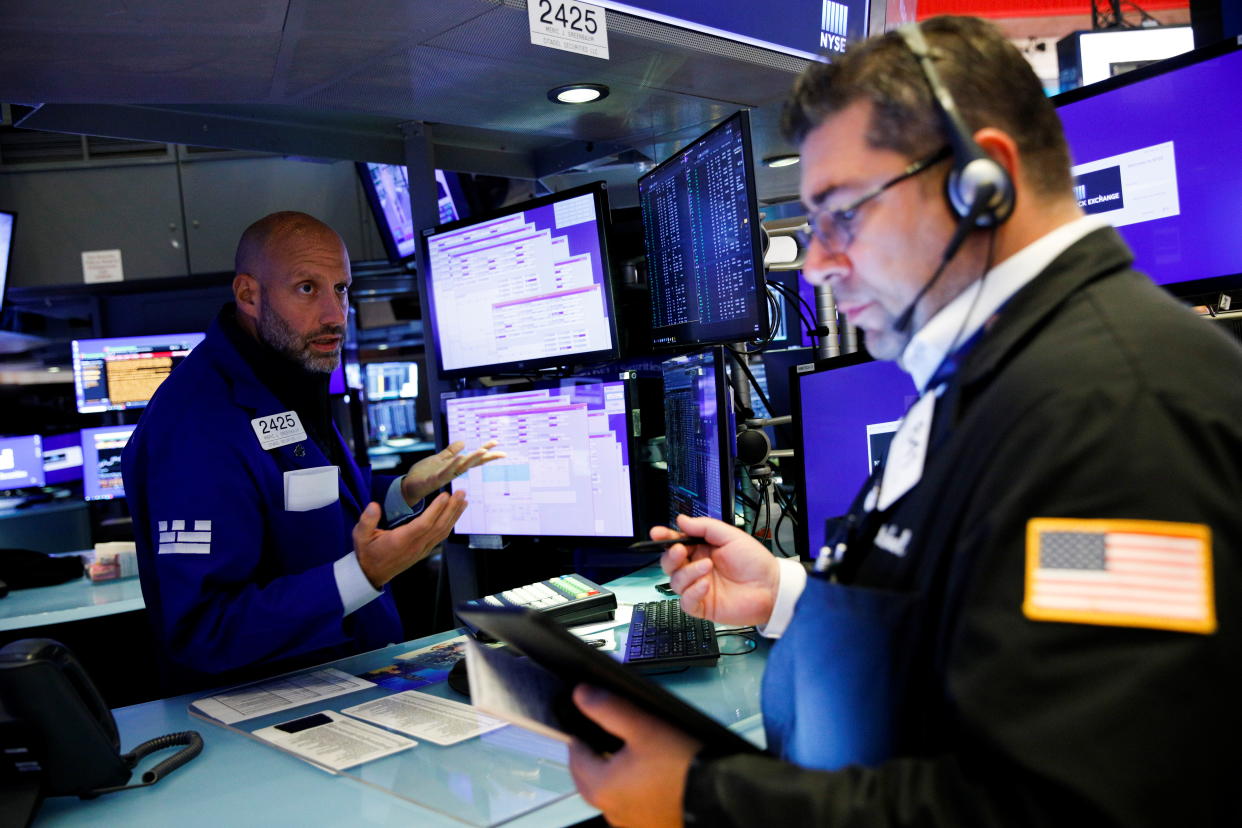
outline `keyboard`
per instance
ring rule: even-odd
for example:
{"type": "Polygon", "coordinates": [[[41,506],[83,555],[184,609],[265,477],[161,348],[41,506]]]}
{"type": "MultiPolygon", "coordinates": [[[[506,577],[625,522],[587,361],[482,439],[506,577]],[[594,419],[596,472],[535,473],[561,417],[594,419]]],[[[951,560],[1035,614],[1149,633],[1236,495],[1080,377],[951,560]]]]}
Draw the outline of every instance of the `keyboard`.
{"type": "Polygon", "coordinates": [[[614,619],[617,602],[614,593],[580,575],[571,574],[556,577],[464,602],[464,607],[524,607],[544,612],[552,619],[567,626],[614,619]]]}
{"type": "Polygon", "coordinates": [[[714,624],[710,621],[689,616],[681,610],[679,598],[635,604],[626,645],[625,662],[643,671],[672,670],[693,666],[715,666],[720,654],[716,638],[714,624]]]}

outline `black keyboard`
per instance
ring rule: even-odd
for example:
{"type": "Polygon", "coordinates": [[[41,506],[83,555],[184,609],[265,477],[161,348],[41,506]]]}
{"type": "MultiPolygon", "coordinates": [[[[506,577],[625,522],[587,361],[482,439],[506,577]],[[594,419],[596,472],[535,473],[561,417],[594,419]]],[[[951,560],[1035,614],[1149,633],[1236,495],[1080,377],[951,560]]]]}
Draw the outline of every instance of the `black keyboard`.
{"type": "Polygon", "coordinates": [[[716,639],[714,624],[710,621],[689,616],[681,610],[679,598],[659,601],[636,604],[633,609],[626,649],[625,662],[643,671],[672,670],[692,666],[715,666],[720,654],[716,639]]]}
{"type": "Polygon", "coordinates": [[[565,626],[585,624],[613,619],[617,603],[614,593],[580,575],[571,574],[552,578],[463,603],[468,608],[483,606],[497,607],[516,606],[539,610],[565,626]]]}

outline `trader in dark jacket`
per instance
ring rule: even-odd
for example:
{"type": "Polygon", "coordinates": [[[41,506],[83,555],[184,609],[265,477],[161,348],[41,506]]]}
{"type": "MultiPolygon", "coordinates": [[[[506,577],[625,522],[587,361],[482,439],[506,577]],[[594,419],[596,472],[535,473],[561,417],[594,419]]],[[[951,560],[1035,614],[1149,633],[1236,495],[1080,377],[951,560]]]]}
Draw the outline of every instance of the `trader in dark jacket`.
{"type": "Polygon", "coordinates": [[[319,663],[405,639],[389,581],[433,551],[466,507],[464,494],[441,494],[422,509],[422,500],[472,467],[502,456],[490,442],[467,453],[460,442],[414,465],[405,476],[372,475],[358,466],[329,415],[328,379],[340,361],[351,276],[348,255],[340,236],[320,221],[304,213],[278,212],[253,223],[239,241],[233,303],[223,308],[202,342],[158,389],[123,454],[124,481],[134,522],[144,597],[156,631],[168,681],[175,688],[227,683],[319,663]]]}
{"type": "Polygon", "coordinates": [[[1242,806],[1233,785],[1240,717],[1242,486],[1242,351],[1130,268],[1131,256],[1115,232],[1097,217],[1083,217],[1072,194],[1068,156],[1055,113],[1023,58],[989,25],[970,19],[940,18],[866,42],[833,65],[815,65],[798,81],[786,119],[802,150],[802,192],[812,230],[805,276],[832,285],[843,312],[862,329],[873,356],[899,360],[923,393],[899,427],[885,463],[868,482],[811,571],[774,558],[742,531],[707,518],[680,518],[679,527],[700,542],[670,548],[662,562],[687,611],[721,622],[751,624],[780,639],[772,651],[762,693],[769,750],[783,758],[699,756],[696,743],[598,690],[580,686],[575,697],[583,711],[627,742],[623,750],[604,758],[575,743],[570,764],[579,788],[613,823],[628,825],[1242,825],[1242,806]],[[950,93],[942,111],[930,91],[941,80],[950,93]],[[957,130],[952,97],[967,126],[957,130]]]}

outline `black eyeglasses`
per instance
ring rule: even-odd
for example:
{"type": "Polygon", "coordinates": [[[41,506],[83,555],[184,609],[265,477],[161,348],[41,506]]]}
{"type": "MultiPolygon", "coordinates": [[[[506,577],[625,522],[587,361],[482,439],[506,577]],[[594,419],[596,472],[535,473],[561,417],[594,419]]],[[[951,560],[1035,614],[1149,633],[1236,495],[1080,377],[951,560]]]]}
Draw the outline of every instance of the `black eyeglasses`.
{"type": "Polygon", "coordinates": [[[864,205],[895,185],[915,176],[952,155],[951,147],[946,145],[930,155],[912,163],[896,176],[872,189],[843,207],[836,209],[822,208],[806,215],[810,230],[797,233],[799,243],[804,249],[809,246],[811,235],[829,251],[842,252],[853,242],[855,235],[854,225],[860,210],[864,205]]]}

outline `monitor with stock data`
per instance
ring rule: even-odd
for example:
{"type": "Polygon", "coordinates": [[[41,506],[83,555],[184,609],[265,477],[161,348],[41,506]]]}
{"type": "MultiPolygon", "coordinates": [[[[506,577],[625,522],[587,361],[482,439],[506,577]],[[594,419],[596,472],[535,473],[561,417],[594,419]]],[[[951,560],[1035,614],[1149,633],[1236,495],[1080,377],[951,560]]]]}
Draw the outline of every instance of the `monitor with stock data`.
{"type": "Polygon", "coordinates": [[[424,231],[426,292],[430,305],[428,317],[442,377],[473,376],[523,371],[543,367],[605,361],[618,356],[617,332],[606,240],[608,209],[604,184],[599,182],[508,207],[492,214],[424,231]]]}
{"type": "Polygon", "coordinates": [[[638,180],[651,304],[653,343],[659,346],[693,346],[761,339],[767,335],[769,320],[748,113],[742,110],[682,149],[638,180]]]}

